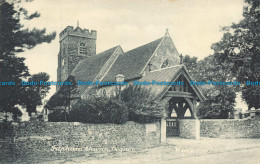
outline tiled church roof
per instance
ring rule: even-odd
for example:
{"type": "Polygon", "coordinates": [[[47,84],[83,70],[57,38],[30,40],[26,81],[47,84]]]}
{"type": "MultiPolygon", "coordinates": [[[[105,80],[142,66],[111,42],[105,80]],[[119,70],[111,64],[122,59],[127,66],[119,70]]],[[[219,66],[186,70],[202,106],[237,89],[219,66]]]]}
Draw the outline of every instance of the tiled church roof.
{"type": "Polygon", "coordinates": [[[154,41],[134,49],[127,52],[121,55],[120,55],[111,68],[104,78],[103,81],[115,81],[115,77],[119,74],[123,74],[125,77],[125,81],[135,78],[140,77],[141,72],[152,55],[162,40],[164,38],[161,38],[154,41]]]}
{"type": "MultiPolygon", "coordinates": [[[[116,75],[120,74],[120,73],[124,75],[125,76],[125,80],[141,77],[141,72],[152,55],[162,40],[164,38],[161,38],[154,41],[134,49],[127,52],[123,54],[119,55],[115,62],[112,66],[108,71],[102,81],[113,81],[114,83],[116,75]]],[[[89,81],[93,81],[102,68],[111,56],[116,50],[119,46],[116,46],[97,55],[90,58],[85,59],[78,64],[75,68],[72,73],[72,75],[76,77],[76,81],[82,81],[86,82],[89,81]]],[[[79,95],[81,95],[87,88],[88,87],[84,85],[82,86],[78,85],[79,95]]]]}
{"type": "Polygon", "coordinates": [[[114,53],[118,46],[116,46],[101,53],[86,59],[82,60],[75,68],[72,73],[73,76],[75,76],[77,81],[81,80],[82,81],[90,81],[94,80],[94,79],[106,62],[111,56],[114,53]]]}
{"type": "MultiPolygon", "coordinates": [[[[75,76],[76,81],[80,81],[85,82],[89,81],[92,82],[98,74],[104,65],[119,46],[117,46],[103,52],[89,58],[87,58],[81,61],[75,68],[72,73],[73,76],[75,76]]],[[[78,94],[80,95],[86,90],[88,86],[84,85],[78,85],[78,89],[79,93],[78,94]]]]}

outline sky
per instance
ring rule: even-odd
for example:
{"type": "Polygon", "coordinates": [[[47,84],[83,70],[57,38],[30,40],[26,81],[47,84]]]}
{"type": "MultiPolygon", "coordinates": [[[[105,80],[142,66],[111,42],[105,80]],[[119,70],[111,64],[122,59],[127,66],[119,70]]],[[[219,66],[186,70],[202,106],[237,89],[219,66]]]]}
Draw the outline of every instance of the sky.
{"type": "MultiPolygon", "coordinates": [[[[37,11],[42,15],[39,18],[28,21],[23,21],[23,24],[31,29],[34,27],[39,28],[46,28],[48,33],[56,31],[57,35],[55,40],[50,43],[44,43],[22,53],[19,55],[26,58],[26,63],[29,68],[31,74],[42,72],[47,72],[50,76],[50,81],[57,81],[57,63],[59,48],[59,33],[68,25],[76,27],[78,20],[80,28],[92,29],[97,31],[97,53],[101,52],[117,45],[121,45],[125,52],[132,49],[157,39],[164,36],[167,28],[179,53],[186,55],[195,56],[202,59],[213,52],[210,47],[214,43],[220,41],[223,34],[220,30],[221,27],[228,26],[233,22],[237,22],[242,19],[242,12],[244,4],[243,0],[72,0],[34,0],[33,2],[23,3],[23,7],[32,12],[37,11]]],[[[56,91],[53,86],[47,98],[51,96],[56,91]]]]}

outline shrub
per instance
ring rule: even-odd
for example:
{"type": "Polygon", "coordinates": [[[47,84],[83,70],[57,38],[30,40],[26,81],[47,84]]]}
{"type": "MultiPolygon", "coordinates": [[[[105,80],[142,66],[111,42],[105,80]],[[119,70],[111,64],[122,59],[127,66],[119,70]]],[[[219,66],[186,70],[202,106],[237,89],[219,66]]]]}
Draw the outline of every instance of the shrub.
{"type": "Polygon", "coordinates": [[[78,101],[76,106],[72,108],[72,109],[69,113],[69,121],[74,122],[88,122],[86,121],[90,119],[87,118],[91,117],[89,115],[89,107],[88,109],[87,104],[82,101],[78,101]]]}
{"type": "MultiPolygon", "coordinates": [[[[141,123],[147,123],[163,117],[165,112],[165,106],[160,103],[160,102],[155,100],[151,97],[152,93],[148,90],[139,86],[130,86],[121,92],[121,100],[115,97],[109,97],[111,98],[105,96],[101,97],[92,97],[85,100],[81,100],[76,103],[72,108],[72,109],[68,114],[68,121],[72,122],[95,123],[113,123],[122,124],[129,120],[141,123]]],[[[49,115],[49,120],[58,122],[59,121],[65,121],[65,112],[62,110],[57,110],[49,115]]]]}
{"type": "Polygon", "coordinates": [[[70,111],[69,118],[70,121],[73,121],[89,123],[116,123],[121,124],[125,123],[128,119],[128,112],[126,106],[120,101],[118,99],[105,97],[93,97],[86,100],[82,100],[79,102],[74,106],[72,111],[70,111]]]}
{"type": "Polygon", "coordinates": [[[56,111],[52,111],[48,116],[48,118],[49,122],[66,122],[65,117],[66,113],[64,111],[60,110],[54,110],[56,111]]]}
{"type": "Polygon", "coordinates": [[[123,102],[120,101],[115,99],[111,99],[110,103],[109,101],[110,107],[110,114],[109,112],[111,122],[115,123],[120,124],[126,123],[128,120],[128,110],[126,106],[123,102]]]}
{"type": "Polygon", "coordinates": [[[160,102],[155,100],[152,96],[153,95],[150,90],[147,89],[140,86],[134,86],[130,85],[129,87],[123,90],[121,94],[122,100],[126,105],[129,111],[129,120],[141,123],[146,123],[151,122],[157,119],[159,119],[163,117],[165,112],[165,106],[160,102]]]}

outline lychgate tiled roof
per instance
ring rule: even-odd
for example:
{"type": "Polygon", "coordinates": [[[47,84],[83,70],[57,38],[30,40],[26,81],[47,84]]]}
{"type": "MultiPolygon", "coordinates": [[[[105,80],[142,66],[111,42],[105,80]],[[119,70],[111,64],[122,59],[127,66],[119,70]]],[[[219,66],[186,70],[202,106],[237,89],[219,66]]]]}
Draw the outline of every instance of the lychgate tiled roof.
{"type": "Polygon", "coordinates": [[[129,51],[121,55],[120,55],[104,78],[103,81],[115,81],[115,79],[116,75],[121,74],[125,75],[125,80],[127,80],[135,78],[140,77],[141,72],[152,55],[162,40],[164,38],[160,38],[152,42],[129,51]]]}
{"type": "MultiPolygon", "coordinates": [[[[139,80],[138,81],[142,82],[146,81],[147,82],[151,82],[155,81],[158,82],[162,82],[166,81],[167,82],[171,82],[177,74],[182,68],[184,66],[180,65],[176,65],[178,66],[174,66],[158,70],[152,71],[148,73],[139,80]]],[[[146,86],[147,90],[149,88],[156,96],[160,94],[164,89],[168,85],[148,85],[146,86]]]]}
{"type": "Polygon", "coordinates": [[[157,80],[162,81],[168,81],[172,79],[176,74],[183,66],[181,65],[176,65],[178,66],[174,66],[161,69],[149,72],[138,81],[145,81],[152,82],[154,80],[159,81],[157,80]]]}
{"type": "MultiPolygon", "coordinates": [[[[186,75],[185,76],[187,81],[190,81],[191,79],[191,78],[185,66],[183,65],[179,65],[175,66],[169,67],[163,69],[152,71],[143,76],[142,78],[137,81],[141,82],[145,82],[143,81],[150,82],[154,81],[159,82],[172,82],[176,81],[180,74],[186,75]]],[[[170,86],[168,85],[147,85],[146,88],[151,90],[152,93],[157,97],[162,95],[167,91],[170,86]]],[[[205,99],[204,95],[201,92],[196,85],[191,86],[191,87],[195,93],[199,98],[202,101],[206,100],[205,99]]]]}

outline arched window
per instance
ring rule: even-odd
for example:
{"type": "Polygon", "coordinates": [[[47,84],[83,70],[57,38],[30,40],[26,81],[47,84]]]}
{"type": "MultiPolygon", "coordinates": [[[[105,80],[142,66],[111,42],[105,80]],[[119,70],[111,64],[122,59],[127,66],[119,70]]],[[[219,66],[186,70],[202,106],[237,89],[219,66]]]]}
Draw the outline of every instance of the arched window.
{"type": "Polygon", "coordinates": [[[86,47],[85,43],[80,43],[79,50],[79,54],[86,54],[86,47]]]}
{"type": "Polygon", "coordinates": [[[103,95],[106,96],[106,91],[107,90],[103,89],[103,95]]]}
{"type": "Polygon", "coordinates": [[[66,54],[66,48],[64,44],[63,51],[63,56],[67,55],[66,54]]]}
{"type": "Polygon", "coordinates": [[[163,63],[161,67],[162,68],[170,67],[169,66],[170,64],[168,59],[166,59],[163,63]]]}

